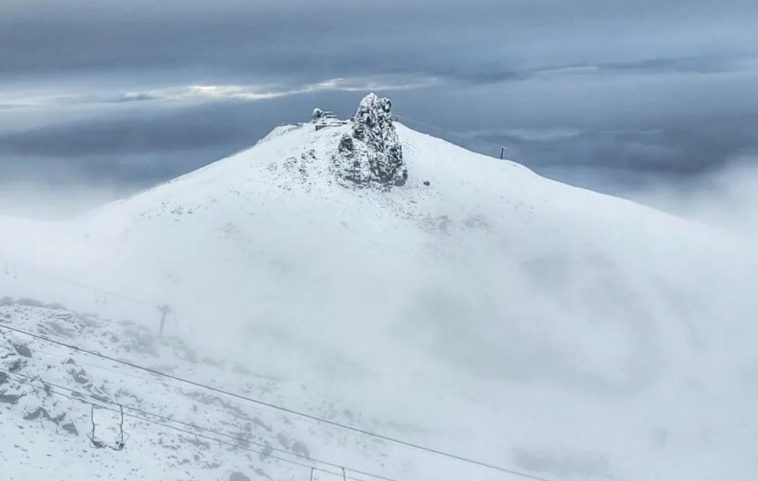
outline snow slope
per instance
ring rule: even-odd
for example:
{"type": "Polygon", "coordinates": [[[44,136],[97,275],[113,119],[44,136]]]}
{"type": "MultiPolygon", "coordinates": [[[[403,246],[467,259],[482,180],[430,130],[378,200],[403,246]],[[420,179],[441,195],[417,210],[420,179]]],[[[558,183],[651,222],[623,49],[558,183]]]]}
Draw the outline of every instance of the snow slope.
{"type": "MultiPolygon", "coordinates": [[[[283,387],[281,401],[291,407],[551,479],[686,480],[753,479],[758,471],[758,424],[753,413],[758,394],[755,248],[741,238],[622,200],[548,180],[517,164],[485,157],[396,124],[408,173],[407,183],[387,189],[347,187],[335,179],[330,160],[351,124],[337,121],[320,130],[310,123],[278,127],[255,147],[63,225],[0,219],[0,258],[8,260],[0,286],[8,295],[61,303],[73,311],[92,312],[156,328],[159,304],[171,305],[169,332],[207,355],[239,364],[256,375],[276,379],[279,386],[303,386],[305,394],[283,387]]],[[[337,448],[300,426],[292,437],[304,440],[311,453],[400,479],[517,479],[392,446],[337,448]]],[[[121,451],[117,461],[150,479],[185,479],[163,470],[158,478],[136,457],[121,451]]],[[[199,370],[196,376],[243,389],[244,380],[199,370]]],[[[226,466],[207,478],[192,462],[184,468],[192,479],[227,479],[226,466]]],[[[307,479],[266,467],[272,479],[307,479]]],[[[52,459],[67,459],[66,451],[55,444],[49,448],[52,459]]],[[[126,476],[102,469],[104,479],[133,479],[126,476]]],[[[3,430],[16,426],[18,419],[2,416],[3,430]]],[[[168,392],[158,409],[178,396],[168,392]]]]}

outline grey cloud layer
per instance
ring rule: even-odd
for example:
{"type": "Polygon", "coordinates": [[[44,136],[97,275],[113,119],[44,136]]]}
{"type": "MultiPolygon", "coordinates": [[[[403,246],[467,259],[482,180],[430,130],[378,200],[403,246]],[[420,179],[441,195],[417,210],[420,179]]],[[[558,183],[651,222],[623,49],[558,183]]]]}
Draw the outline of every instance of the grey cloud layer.
{"type": "Polygon", "coordinates": [[[617,57],[654,64],[657,59],[756,53],[749,41],[756,39],[753,19],[758,12],[756,2],[690,0],[631,2],[616,0],[572,1],[545,0],[402,1],[365,2],[325,0],[317,2],[293,1],[148,1],[106,2],[16,2],[0,7],[0,72],[6,75],[60,73],[74,74],[84,71],[115,69],[195,70],[210,75],[291,75],[312,80],[348,75],[406,72],[448,74],[501,72],[560,64],[625,63],[617,57]]]}
{"type": "Polygon", "coordinates": [[[758,115],[758,101],[753,93],[758,79],[758,2],[742,0],[648,0],[633,2],[618,0],[438,0],[363,2],[343,0],[302,1],[198,0],[72,2],[13,0],[0,4],[0,168],[5,178],[62,173],[148,184],[206,163],[254,142],[277,123],[302,119],[316,103],[349,114],[359,93],[338,85],[309,94],[304,87],[331,79],[377,78],[409,84],[437,81],[422,88],[388,91],[401,114],[439,128],[437,133],[489,154],[503,143],[516,158],[538,169],[557,171],[582,167],[613,168],[630,172],[673,175],[703,172],[758,150],[754,126],[758,115]],[[253,102],[241,96],[221,96],[190,104],[169,100],[160,91],[200,84],[256,86],[285,93],[278,98],[253,102]],[[29,95],[57,97],[49,106],[21,107],[29,95]],[[573,134],[550,137],[555,130],[573,134]]]}

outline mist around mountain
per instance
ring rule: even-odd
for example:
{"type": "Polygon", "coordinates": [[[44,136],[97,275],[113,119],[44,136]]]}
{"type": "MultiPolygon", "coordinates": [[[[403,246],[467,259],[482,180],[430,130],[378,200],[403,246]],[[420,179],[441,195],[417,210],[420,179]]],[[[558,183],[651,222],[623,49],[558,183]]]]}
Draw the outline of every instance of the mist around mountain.
{"type": "Polygon", "coordinates": [[[523,475],[553,480],[750,480],[758,470],[756,406],[758,395],[757,256],[751,237],[540,177],[517,163],[487,157],[413,130],[393,118],[391,101],[369,94],[351,119],[341,120],[320,110],[310,121],[278,127],[251,148],[169,182],[63,222],[0,217],[0,394],[1,457],[11,479],[290,480],[323,479],[340,479],[343,466],[351,479],[372,479],[358,471],[400,480],[520,479],[523,475]],[[144,367],[338,423],[514,471],[509,473],[394,443],[170,379],[19,332],[61,341],[144,367]]]}

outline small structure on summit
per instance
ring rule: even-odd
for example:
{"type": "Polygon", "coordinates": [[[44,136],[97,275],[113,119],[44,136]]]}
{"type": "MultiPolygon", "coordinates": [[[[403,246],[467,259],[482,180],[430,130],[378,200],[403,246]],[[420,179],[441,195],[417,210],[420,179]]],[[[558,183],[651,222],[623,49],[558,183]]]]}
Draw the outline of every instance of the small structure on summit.
{"type": "Polygon", "coordinates": [[[319,130],[325,127],[332,125],[336,125],[341,122],[337,119],[337,115],[330,111],[325,111],[317,107],[313,111],[311,117],[311,121],[315,126],[316,130],[319,130]]]}
{"type": "Polygon", "coordinates": [[[377,186],[385,188],[404,185],[408,176],[403,157],[402,148],[391,117],[391,100],[369,93],[361,102],[353,119],[351,133],[343,135],[337,147],[337,151],[332,157],[332,167],[338,177],[345,185],[360,186],[377,186]]]}

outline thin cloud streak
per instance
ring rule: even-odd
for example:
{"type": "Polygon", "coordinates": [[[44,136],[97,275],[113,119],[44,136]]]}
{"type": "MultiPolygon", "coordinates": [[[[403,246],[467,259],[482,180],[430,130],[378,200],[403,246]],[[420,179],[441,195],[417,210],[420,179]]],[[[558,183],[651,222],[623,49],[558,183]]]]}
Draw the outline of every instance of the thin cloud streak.
{"type": "Polygon", "coordinates": [[[19,97],[11,95],[9,99],[0,105],[0,109],[14,109],[40,107],[56,105],[116,104],[153,101],[186,103],[209,101],[232,100],[251,102],[274,99],[296,95],[323,92],[356,92],[379,91],[387,92],[416,89],[440,84],[440,79],[429,77],[403,81],[399,79],[335,78],[292,89],[280,89],[276,87],[260,85],[208,84],[191,85],[122,93],[82,94],[73,94],[50,96],[19,97]]]}

